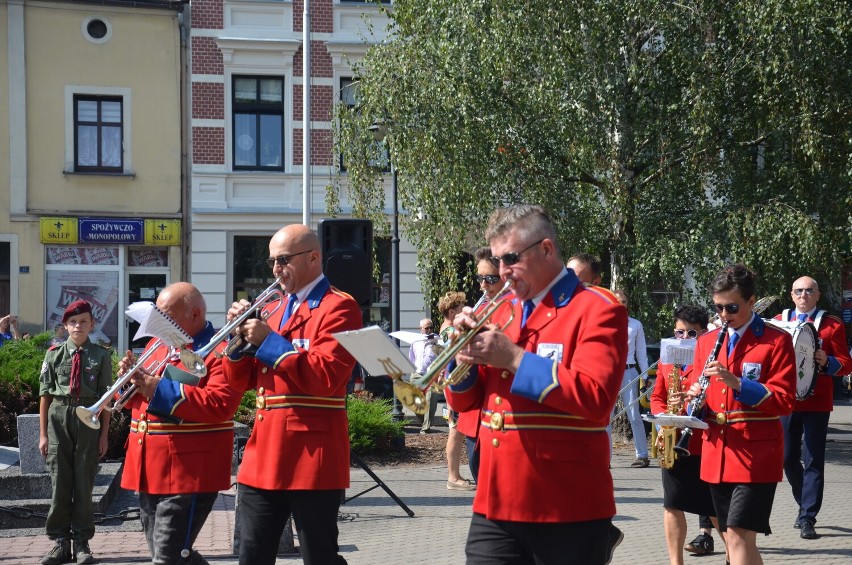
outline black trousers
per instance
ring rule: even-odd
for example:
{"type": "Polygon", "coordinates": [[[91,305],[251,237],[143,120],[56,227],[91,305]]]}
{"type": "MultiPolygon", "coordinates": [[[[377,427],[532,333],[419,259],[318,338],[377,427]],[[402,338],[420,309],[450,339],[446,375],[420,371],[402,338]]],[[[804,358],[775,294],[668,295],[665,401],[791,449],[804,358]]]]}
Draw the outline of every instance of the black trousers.
{"type": "Polygon", "coordinates": [[[483,515],[474,513],[471,522],[465,551],[467,565],[602,565],[606,560],[608,552],[608,533],[611,527],[611,519],[571,523],[540,523],[495,521],[489,520],[483,515]]]}
{"type": "Polygon", "coordinates": [[[342,489],[330,490],[265,490],[239,484],[238,489],[240,512],[240,525],[241,539],[239,561],[241,565],[274,565],[280,539],[288,518],[292,513],[299,540],[300,551],[305,565],[346,565],[346,560],[338,554],[338,536],[337,517],[343,493],[342,489]]]}

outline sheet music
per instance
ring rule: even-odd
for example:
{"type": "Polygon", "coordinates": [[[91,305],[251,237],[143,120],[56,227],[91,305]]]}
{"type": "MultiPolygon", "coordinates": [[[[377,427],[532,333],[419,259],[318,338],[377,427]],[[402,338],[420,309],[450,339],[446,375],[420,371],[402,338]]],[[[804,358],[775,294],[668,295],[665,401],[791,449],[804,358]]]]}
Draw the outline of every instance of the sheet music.
{"type": "Polygon", "coordinates": [[[402,331],[390,332],[390,337],[397,339],[408,344],[411,344],[417,341],[425,340],[428,336],[418,331],[416,332],[412,331],[400,330],[402,331]]]}
{"type": "Polygon", "coordinates": [[[129,317],[140,324],[139,328],[134,337],[134,341],[144,337],[153,337],[161,339],[165,344],[175,348],[179,348],[193,342],[193,338],[186,333],[177,323],[158,308],[154,303],[146,301],[130,303],[125,313],[129,317]]]}
{"type": "Polygon", "coordinates": [[[661,340],[661,361],[666,364],[677,365],[689,365],[693,364],[694,354],[697,341],[694,339],[685,339],[681,340],[674,338],[666,338],[661,340]]]}
{"type": "Polygon", "coordinates": [[[354,356],[368,374],[372,376],[391,375],[403,375],[413,373],[415,368],[404,354],[397,347],[386,333],[379,326],[372,326],[361,329],[332,334],[350,354],[354,356]]]}

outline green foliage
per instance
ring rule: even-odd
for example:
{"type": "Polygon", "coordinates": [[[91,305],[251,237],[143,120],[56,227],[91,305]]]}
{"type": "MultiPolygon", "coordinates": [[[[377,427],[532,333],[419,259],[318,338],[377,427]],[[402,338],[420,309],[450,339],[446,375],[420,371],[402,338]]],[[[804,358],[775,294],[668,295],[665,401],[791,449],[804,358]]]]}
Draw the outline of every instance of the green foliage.
{"type": "Polygon", "coordinates": [[[30,385],[19,378],[15,377],[11,379],[0,379],[0,445],[17,446],[17,415],[38,412],[38,398],[31,390],[30,385]]]}
{"type": "Polygon", "coordinates": [[[609,284],[628,290],[634,316],[644,321],[652,339],[670,325],[672,306],[685,301],[708,303],[706,285],[723,265],[739,260],[759,272],[761,295],[779,292],[804,273],[816,277],[829,306],[837,306],[840,266],[852,247],[852,139],[848,119],[852,112],[852,13],[844,0],[817,0],[660,2],[656,0],[556,0],[538,3],[521,0],[397,0],[386,11],[390,19],[389,41],[371,47],[356,70],[359,77],[356,112],[337,108],[336,148],[344,154],[347,170],[330,189],[328,201],[339,208],[341,191],[348,191],[352,215],[376,220],[376,235],[387,235],[388,197],[375,164],[381,153],[367,127],[377,121],[387,126],[386,143],[397,172],[402,231],[418,250],[418,265],[429,305],[448,289],[459,287],[455,257],[481,244],[486,218],[495,206],[530,201],[547,207],[555,221],[564,255],[587,250],[609,261],[609,284]]]}
{"type": "Polygon", "coordinates": [[[14,382],[18,380],[27,385],[34,396],[38,398],[40,371],[49,341],[53,336],[52,332],[44,332],[25,340],[12,340],[5,343],[0,349],[0,382],[14,382]]]}
{"type": "Polygon", "coordinates": [[[250,389],[244,393],[235,415],[234,420],[250,426],[252,426],[256,412],[256,389],[250,389]]]}
{"type": "Polygon", "coordinates": [[[351,449],[358,454],[363,454],[390,451],[393,447],[394,439],[404,436],[403,423],[394,421],[391,414],[392,404],[390,400],[370,398],[349,395],[347,399],[347,411],[351,449]]]}

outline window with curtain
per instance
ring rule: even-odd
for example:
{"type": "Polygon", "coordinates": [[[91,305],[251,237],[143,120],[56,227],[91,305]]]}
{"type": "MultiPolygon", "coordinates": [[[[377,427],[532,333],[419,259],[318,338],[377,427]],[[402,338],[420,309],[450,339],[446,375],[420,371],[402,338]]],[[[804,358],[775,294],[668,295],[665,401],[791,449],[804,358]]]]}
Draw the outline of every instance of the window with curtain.
{"type": "Polygon", "coordinates": [[[233,78],[233,169],[262,170],[283,170],[284,106],[283,94],[284,90],[284,79],[280,77],[250,77],[241,76],[233,78]]]}
{"type": "Polygon", "coordinates": [[[123,99],[118,97],[76,95],[74,99],[75,159],[75,172],[100,172],[119,173],[123,172],[123,99]]]}

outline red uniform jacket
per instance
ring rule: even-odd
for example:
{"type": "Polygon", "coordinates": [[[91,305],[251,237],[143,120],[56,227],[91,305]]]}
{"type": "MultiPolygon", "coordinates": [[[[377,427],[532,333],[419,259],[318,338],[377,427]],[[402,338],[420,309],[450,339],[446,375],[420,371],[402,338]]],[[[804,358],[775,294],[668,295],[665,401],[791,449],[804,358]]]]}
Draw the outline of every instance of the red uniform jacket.
{"type": "MultiPolygon", "coordinates": [[[[705,418],[710,427],[703,432],[701,479],[711,484],[726,483],[757,483],[778,482],[782,480],[783,458],[783,434],[780,417],[790,413],[795,396],[796,380],[794,350],[789,334],[764,322],[759,316],[754,315],[748,327],[737,344],[730,359],[726,353],[729,336],[725,338],[717,360],[735,375],[741,378],[742,391],[736,392],[712,376],[706,391],[705,418]]],[[[699,337],[694,358],[696,367],[704,367],[718,335],[718,329],[699,337]]]]}
{"type": "MultiPolygon", "coordinates": [[[[672,371],[673,365],[658,362],[657,375],[650,400],[651,404],[651,413],[656,415],[667,412],[668,387],[668,378],[672,371]]],[[[688,365],[680,372],[680,384],[681,390],[686,391],[698,379],[694,375],[694,365],[688,365]]],[[[690,456],[700,456],[702,449],[702,439],[700,433],[693,433],[688,445],[690,456]]],[[[680,413],[685,415],[685,405],[680,413]]]]}
{"type": "MultiPolygon", "coordinates": [[[[473,367],[468,378],[447,390],[450,405],[461,411],[482,407],[480,435],[481,455],[478,483],[473,510],[493,520],[533,522],[575,522],[609,518],[615,514],[613,483],[609,467],[609,445],[606,428],[622,380],[627,352],[627,314],[625,308],[606,293],[584,288],[572,271],[566,270],[566,275],[557,282],[531,314],[524,329],[520,327],[520,305],[515,305],[516,317],[504,333],[526,351],[517,373],[485,366],[473,367]]],[[[501,326],[507,317],[508,306],[496,314],[501,326]]]]}
{"type": "MultiPolygon", "coordinates": [[[[796,400],[793,407],[793,411],[800,412],[831,412],[833,408],[833,397],[834,389],[832,376],[841,376],[852,373],[852,362],[847,345],[845,328],[843,322],[835,316],[824,314],[821,318],[817,329],[821,347],[827,354],[827,366],[816,376],[817,382],[814,388],[814,395],[804,400],[796,400]]],[[[797,318],[795,309],[790,309],[787,321],[797,318]]],[[[781,313],[773,319],[783,320],[781,313]]],[[[812,317],[807,321],[816,322],[812,317]]]]}
{"type": "MultiPolygon", "coordinates": [[[[224,378],[221,360],[212,353],[205,358],[207,374],[196,387],[165,379],[161,380],[150,403],[140,394],[135,394],[127,404],[132,410],[131,432],[128,437],[121,487],[150,494],[182,494],[219,491],[230,487],[233,450],[233,416],[243,395],[229,388],[224,378]]],[[[209,323],[203,332],[194,338],[193,348],[197,350],[207,345],[215,332],[209,323]]],[[[145,363],[146,367],[163,360],[169,352],[169,348],[161,347],[145,363]]],[[[183,365],[176,359],[169,362],[183,369],[183,365]]],[[[149,349],[156,340],[148,343],[149,349]]]]}
{"type": "Polygon", "coordinates": [[[254,428],[246,446],[238,475],[238,482],[256,488],[270,490],[303,490],[342,489],[349,486],[349,442],[346,409],[346,388],[356,361],[331,334],[362,327],[360,309],[352,297],[334,288],[324,277],[280,328],[285,308],[279,308],[267,321],[274,331],[266,338],[254,357],[225,361],[225,375],[233,387],[239,390],[257,388],[257,408],[254,428]]]}

